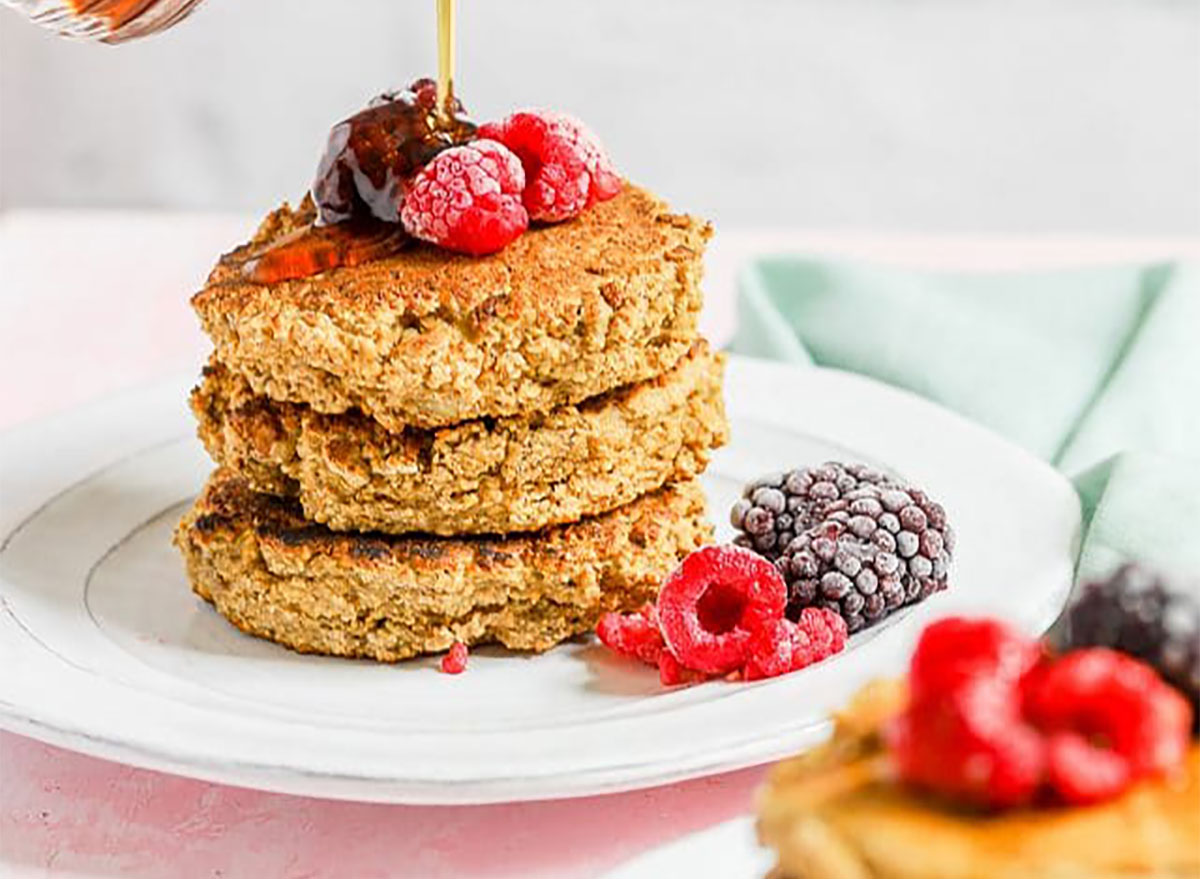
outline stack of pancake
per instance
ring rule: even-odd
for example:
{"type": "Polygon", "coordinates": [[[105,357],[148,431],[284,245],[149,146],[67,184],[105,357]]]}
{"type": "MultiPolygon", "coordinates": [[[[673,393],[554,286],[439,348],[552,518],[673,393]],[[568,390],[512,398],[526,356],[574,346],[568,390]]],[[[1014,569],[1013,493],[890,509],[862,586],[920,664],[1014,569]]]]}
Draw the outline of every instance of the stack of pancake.
{"type": "Polygon", "coordinates": [[[681,558],[711,537],[698,476],[728,435],[721,395],[722,360],[697,333],[701,260],[710,226],[676,213],[645,190],[631,186],[570,222],[533,229],[497,255],[474,259],[419,244],[388,258],[275,284],[251,283],[246,261],[311,224],[311,203],[271,214],[251,242],[223,258],[192,303],[216,349],[192,400],[202,441],[219,466],[175,535],[195,591],[240,629],[301,651],[394,660],[464,644],[496,642],[515,649],[542,650],[593,627],[604,610],[632,610],[654,597],[663,578],[681,558]]]}

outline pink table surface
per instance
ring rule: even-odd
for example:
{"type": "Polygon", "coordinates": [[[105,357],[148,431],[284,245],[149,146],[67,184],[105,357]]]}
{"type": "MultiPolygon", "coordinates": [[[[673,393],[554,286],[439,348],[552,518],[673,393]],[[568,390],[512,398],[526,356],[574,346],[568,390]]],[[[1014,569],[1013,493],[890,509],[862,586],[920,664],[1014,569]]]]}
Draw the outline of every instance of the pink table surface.
{"type": "MultiPolygon", "coordinates": [[[[0,877],[219,877],[223,879],[374,879],[378,877],[555,877],[594,877],[637,853],[749,811],[763,770],[753,769],[642,791],[565,801],[469,807],[416,807],[348,803],[282,795],[196,781],[87,757],[0,731],[0,877]]],[[[17,212],[0,217],[0,429],[172,372],[197,370],[208,349],[187,307],[186,296],[200,284],[215,254],[235,243],[252,226],[249,217],[136,212],[17,212]]],[[[922,266],[989,269],[1026,268],[1176,257],[1200,258],[1200,240],[1010,240],[783,231],[733,230],[717,235],[709,260],[705,330],[716,343],[726,341],[732,328],[735,268],[752,253],[786,250],[922,266]]]]}

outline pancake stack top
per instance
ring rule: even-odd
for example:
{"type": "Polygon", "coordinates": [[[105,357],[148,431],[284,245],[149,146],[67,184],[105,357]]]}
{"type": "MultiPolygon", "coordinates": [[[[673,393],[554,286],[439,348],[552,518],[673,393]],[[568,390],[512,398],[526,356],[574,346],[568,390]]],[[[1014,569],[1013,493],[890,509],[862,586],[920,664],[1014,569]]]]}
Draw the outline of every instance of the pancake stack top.
{"type": "Polygon", "coordinates": [[[696,478],[728,435],[721,397],[721,360],[697,334],[702,250],[712,231],[704,222],[676,213],[644,189],[630,187],[568,222],[532,229],[499,253],[478,259],[419,244],[373,262],[273,284],[252,283],[242,269],[249,258],[312,224],[313,207],[283,208],[268,217],[252,241],[223,258],[192,303],[216,349],[192,398],[201,438],[219,467],[176,534],[194,589],[239,628],[302,651],[393,660],[447,648],[456,641],[541,650],[592,627],[604,610],[631,610],[651,598],[676,562],[711,536],[696,478]]]}

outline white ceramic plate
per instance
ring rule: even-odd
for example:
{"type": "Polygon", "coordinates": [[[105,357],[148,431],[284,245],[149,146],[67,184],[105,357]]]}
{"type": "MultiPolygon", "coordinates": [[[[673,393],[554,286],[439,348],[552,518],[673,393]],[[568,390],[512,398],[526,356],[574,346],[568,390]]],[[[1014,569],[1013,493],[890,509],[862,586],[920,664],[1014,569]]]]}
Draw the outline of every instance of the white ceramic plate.
{"type": "Polygon", "coordinates": [[[730,820],[688,835],[631,859],[606,875],[603,879],[662,879],[666,877],[687,877],[691,879],[765,879],[776,861],[773,852],[758,845],[752,816],[730,820]]]}
{"type": "Polygon", "coordinates": [[[574,643],[536,657],[475,650],[467,675],[439,675],[432,659],[391,666],[294,654],[237,632],[190,592],[169,534],[210,469],[183,403],[189,382],[181,379],[101,402],[0,438],[0,726],[97,756],[217,781],[295,793],[375,801],[470,803],[573,796],[650,786],[774,760],[820,739],[827,732],[827,713],[870,676],[898,671],[923,621],[958,610],[1003,615],[1029,630],[1041,630],[1056,616],[1069,587],[1079,526],[1077,498],[1052,469],[1007,442],[919,398],[853,375],[734,359],[726,382],[734,442],[716,457],[706,483],[719,527],[743,481],[770,470],[834,458],[868,460],[911,478],[945,503],[959,536],[951,590],[853,641],[841,656],[791,676],[749,685],[722,682],[663,692],[653,671],[613,658],[591,643],[574,643]]]}

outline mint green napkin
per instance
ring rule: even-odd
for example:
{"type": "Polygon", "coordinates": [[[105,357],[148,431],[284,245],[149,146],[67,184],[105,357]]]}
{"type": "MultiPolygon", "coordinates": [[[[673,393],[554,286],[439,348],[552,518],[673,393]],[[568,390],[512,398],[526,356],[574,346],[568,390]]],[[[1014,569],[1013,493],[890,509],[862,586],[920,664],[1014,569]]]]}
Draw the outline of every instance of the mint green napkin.
{"type": "Polygon", "coordinates": [[[914,391],[987,425],[1055,465],[1076,484],[1084,508],[1085,530],[1078,570],[1082,579],[1107,572],[1120,560],[1134,558],[1184,573],[1200,572],[1200,268],[1181,264],[1111,267],[1052,272],[976,274],[915,272],[875,266],[781,256],[756,260],[740,277],[738,330],[731,348],[742,354],[856,371],[914,391]]]}

